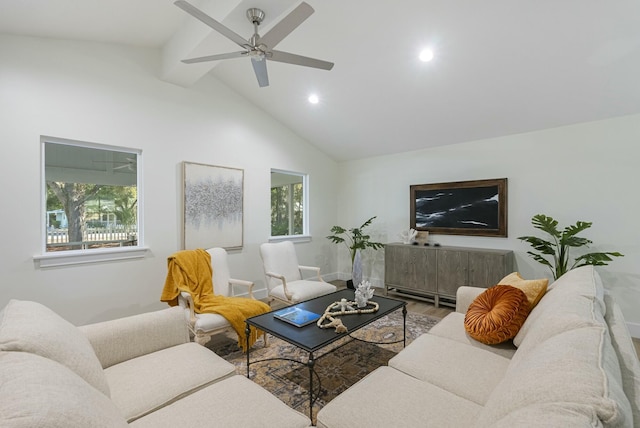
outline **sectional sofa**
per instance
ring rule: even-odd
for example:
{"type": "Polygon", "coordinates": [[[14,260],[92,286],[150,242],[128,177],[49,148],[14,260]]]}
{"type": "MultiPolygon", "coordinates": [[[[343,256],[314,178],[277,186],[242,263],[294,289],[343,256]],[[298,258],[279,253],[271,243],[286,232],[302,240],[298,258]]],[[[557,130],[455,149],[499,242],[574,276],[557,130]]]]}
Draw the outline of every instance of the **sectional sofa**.
{"type": "Polygon", "coordinates": [[[7,428],[29,427],[68,428],[121,427],[130,426],[139,428],[186,427],[261,427],[301,428],[310,426],[308,417],[291,409],[271,394],[243,376],[235,374],[235,367],[206,348],[190,341],[182,307],[177,307],[77,328],[44,306],[35,302],[12,300],[0,313],[0,426],[7,428]]]}
{"type": "Polygon", "coordinates": [[[640,365],[619,307],[603,288],[601,278],[591,265],[568,272],[550,286],[549,290],[531,312],[513,340],[499,345],[486,345],[469,337],[464,328],[464,318],[468,306],[484,289],[464,287],[458,291],[456,310],[390,360],[388,366],[380,367],[327,404],[317,415],[318,426],[326,428],[357,427],[486,427],[509,428],[528,427],[640,427],[640,365]]]}

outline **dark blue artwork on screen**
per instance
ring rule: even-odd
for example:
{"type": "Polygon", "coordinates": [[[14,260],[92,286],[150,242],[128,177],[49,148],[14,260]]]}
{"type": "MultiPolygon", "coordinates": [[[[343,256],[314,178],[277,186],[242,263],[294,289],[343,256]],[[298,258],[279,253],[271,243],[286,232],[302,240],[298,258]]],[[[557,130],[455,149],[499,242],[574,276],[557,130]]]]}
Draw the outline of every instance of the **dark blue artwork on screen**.
{"type": "Polygon", "coordinates": [[[499,190],[497,185],[495,186],[425,190],[415,190],[415,227],[424,228],[436,227],[440,228],[499,229],[499,190]]]}

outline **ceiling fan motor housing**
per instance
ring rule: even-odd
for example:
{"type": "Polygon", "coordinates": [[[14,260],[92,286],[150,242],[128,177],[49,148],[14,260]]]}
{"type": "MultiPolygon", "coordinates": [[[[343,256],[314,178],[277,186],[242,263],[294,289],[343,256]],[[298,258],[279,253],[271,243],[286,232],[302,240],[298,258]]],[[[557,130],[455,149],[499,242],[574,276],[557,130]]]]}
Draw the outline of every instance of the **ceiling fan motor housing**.
{"type": "Polygon", "coordinates": [[[265,14],[261,9],[255,8],[251,8],[249,9],[248,9],[246,14],[248,19],[251,23],[259,25],[263,20],[265,16],[265,14]]]}

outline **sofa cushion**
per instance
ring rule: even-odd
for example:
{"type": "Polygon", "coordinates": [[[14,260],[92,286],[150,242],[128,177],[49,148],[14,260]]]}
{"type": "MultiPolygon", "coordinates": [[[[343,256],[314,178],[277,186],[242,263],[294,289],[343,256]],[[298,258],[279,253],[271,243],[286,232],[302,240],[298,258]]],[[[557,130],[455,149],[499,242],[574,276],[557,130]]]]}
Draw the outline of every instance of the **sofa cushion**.
{"type": "Polygon", "coordinates": [[[235,366],[227,362],[208,349],[195,343],[186,343],[154,352],[117,364],[104,370],[111,389],[111,397],[114,403],[120,408],[128,422],[155,411],[191,393],[227,377],[235,374],[235,366]]]}
{"type": "Polygon", "coordinates": [[[548,278],[541,279],[527,280],[521,277],[518,272],[513,272],[502,279],[498,284],[501,285],[510,285],[523,291],[527,297],[530,305],[530,310],[534,308],[547,291],[548,283],[548,278]]]}
{"type": "Polygon", "coordinates": [[[605,319],[610,331],[612,345],[616,353],[621,370],[622,384],[625,394],[630,400],[633,413],[634,426],[640,427],[640,364],[630,335],[620,308],[615,302],[612,296],[605,294],[604,299],[606,307],[606,314],[605,319]]]}
{"type": "Polygon", "coordinates": [[[109,388],[101,365],[91,345],[85,335],[73,325],[42,304],[29,301],[11,300],[4,309],[0,323],[0,351],[17,351],[33,353],[52,360],[64,365],[76,373],[101,392],[109,396],[109,388]]]}
{"type": "Polygon", "coordinates": [[[477,297],[469,307],[465,316],[464,325],[466,332],[473,338],[485,344],[498,344],[513,338],[523,324],[529,312],[529,303],[524,292],[514,287],[507,285],[497,285],[488,289],[477,297]]]}
{"type": "Polygon", "coordinates": [[[409,375],[432,384],[478,404],[484,405],[491,393],[504,376],[510,362],[509,359],[475,347],[431,334],[423,334],[414,341],[389,361],[388,365],[409,375]]]}
{"type": "Polygon", "coordinates": [[[164,309],[78,327],[88,338],[103,368],[107,368],[118,363],[163,349],[190,342],[189,336],[188,323],[184,321],[184,309],[177,306],[164,309]]]}
{"type": "Polygon", "coordinates": [[[375,428],[404,427],[464,427],[471,426],[483,408],[479,405],[429,383],[414,378],[393,368],[381,366],[335,398],[319,411],[317,417],[318,426],[326,428],[358,428],[362,427],[375,428]]]}
{"type": "Polygon", "coordinates": [[[155,412],[132,422],[130,427],[137,428],[182,427],[223,427],[268,428],[272,427],[285,428],[299,428],[308,427],[310,422],[308,417],[292,409],[263,388],[241,375],[235,375],[198,391],[155,412]]]}
{"type": "Polygon", "coordinates": [[[121,412],[104,394],[93,387],[77,374],[62,364],[35,354],[23,352],[0,352],[0,426],[7,428],[31,428],[36,427],[59,428],[79,427],[112,428],[128,426],[121,412]]]}
{"type": "Polygon", "coordinates": [[[586,416],[590,416],[594,410],[604,426],[619,427],[633,427],[630,405],[622,390],[620,378],[620,371],[615,354],[611,346],[606,328],[599,326],[592,326],[566,331],[551,337],[524,354],[520,348],[513,358],[505,376],[486,403],[485,408],[479,419],[480,426],[492,426],[510,413],[531,405],[556,403],[561,404],[574,411],[584,411],[586,416]]]}
{"type": "MultiPolygon", "coordinates": [[[[336,291],[336,287],[329,283],[310,280],[295,280],[297,281],[287,282],[287,291],[292,295],[292,301],[297,302],[328,294],[336,291]]],[[[270,295],[285,301],[289,300],[285,294],[283,285],[278,285],[268,291],[270,295]]]]}
{"type": "Polygon", "coordinates": [[[441,337],[447,338],[451,340],[481,349],[509,359],[513,356],[517,348],[513,345],[512,341],[508,341],[495,345],[486,345],[470,337],[466,332],[464,328],[464,320],[465,314],[457,312],[452,312],[445,317],[429,330],[427,334],[435,335],[441,337]]]}
{"type": "Polygon", "coordinates": [[[514,344],[519,347],[525,346],[532,347],[552,336],[559,333],[573,329],[591,326],[605,326],[604,317],[595,296],[584,295],[571,291],[568,287],[550,290],[531,312],[520,330],[513,340],[514,344]]]}
{"type": "Polygon", "coordinates": [[[584,296],[594,298],[603,313],[605,312],[604,298],[604,289],[601,279],[594,266],[588,265],[570,270],[555,281],[548,287],[548,291],[557,290],[562,290],[584,296]]]}
{"type": "Polygon", "coordinates": [[[539,403],[517,409],[490,426],[493,428],[539,428],[562,427],[603,427],[602,423],[598,418],[596,413],[590,406],[561,403],[539,403]]]}

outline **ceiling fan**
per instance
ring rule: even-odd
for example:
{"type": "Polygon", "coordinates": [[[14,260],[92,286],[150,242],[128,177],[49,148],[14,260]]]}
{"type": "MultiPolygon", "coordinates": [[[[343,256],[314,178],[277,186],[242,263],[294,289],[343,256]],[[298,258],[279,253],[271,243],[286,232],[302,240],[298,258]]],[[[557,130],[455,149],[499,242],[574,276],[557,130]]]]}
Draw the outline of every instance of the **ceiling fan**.
{"type": "Polygon", "coordinates": [[[111,170],[127,169],[130,171],[136,172],[137,164],[136,159],[125,157],[126,161],[120,161],[110,160],[106,161],[98,160],[93,160],[94,163],[102,163],[114,165],[120,165],[118,166],[111,166],[111,170]]]}
{"type": "Polygon", "coordinates": [[[250,57],[254,71],[260,87],[265,87],[269,85],[266,60],[274,61],[328,70],[332,69],[333,63],[290,53],[274,50],[277,44],[293,31],[313,13],[314,9],[308,4],[303,2],[261,37],[258,33],[258,27],[265,17],[264,12],[257,8],[251,8],[247,10],[247,17],[254,27],[254,34],[247,40],[184,0],[177,0],[174,4],[186,12],[237,44],[244,49],[243,51],[192,58],[181,61],[188,64],[245,57],[250,57]]]}

